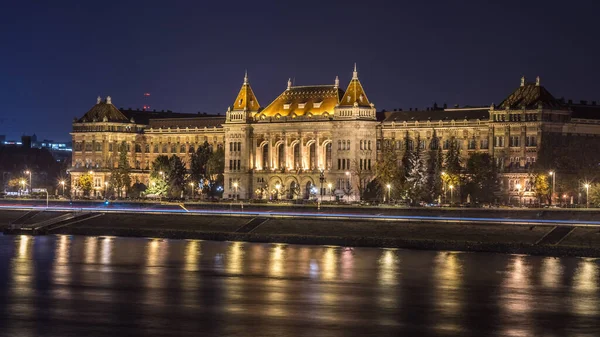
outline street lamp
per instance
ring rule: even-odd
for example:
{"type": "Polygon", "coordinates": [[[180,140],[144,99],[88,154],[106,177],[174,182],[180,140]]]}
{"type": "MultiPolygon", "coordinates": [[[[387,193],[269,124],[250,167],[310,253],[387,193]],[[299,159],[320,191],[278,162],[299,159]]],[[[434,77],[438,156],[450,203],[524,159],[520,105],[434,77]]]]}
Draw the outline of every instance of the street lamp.
{"type": "Polygon", "coordinates": [[[321,201],[323,197],[323,184],[325,180],[324,174],[324,170],[322,169],[320,169],[319,182],[320,180],[320,191],[321,201]]]}
{"type": "Polygon", "coordinates": [[[451,183],[449,186],[451,193],[451,206],[453,203],[453,189],[454,187],[451,183]]]}
{"type": "Polygon", "coordinates": [[[25,187],[26,181],[23,179],[20,180],[20,185],[22,186],[21,193],[22,194],[23,194],[25,187]]]}
{"type": "Polygon", "coordinates": [[[64,198],[65,194],[65,181],[63,180],[61,181],[60,182],[61,186],[62,185],[63,192],[62,194],[64,198]]]}
{"type": "Polygon", "coordinates": [[[517,188],[519,200],[519,206],[522,206],[521,195],[521,191],[522,185],[519,183],[517,183],[515,187],[517,188]]]}
{"type": "Polygon", "coordinates": [[[237,181],[233,183],[234,190],[235,196],[235,200],[237,200],[238,196],[237,198],[238,187],[238,183],[237,181]]]}
{"type": "Polygon", "coordinates": [[[352,188],[352,177],[350,172],[346,170],[345,175],[348,176],[348,192],[351,192],[352,188]]]}
{"type": "Polygon", "coordinates": [[[32,188],[32,172],[31,170],[26,170],[28,171],[24,171],[26,172],[24,173],[29,175],[29,188],[31,192],[32,188]]]}
{"type": "Polygon", "coordinates": [[[551,195],[550,204],[551,206],[553,201],[555,190],[555,183],[556,173],[554,171],[550,171],[549,174],[551,177],[552,175],[552,190],[551,195]]]}
{"type": "Polygon", "coordinates": [[[104,183],[105,187],[104,194],[105,199],[107,199],[107,194],[109,182],[105,181],[104,183]]]}
{"type": "Polygon", "coordinates": [[[191,195],[193,201],[194,195],[194,183],[192,182],[190,182],[191,190],[191,195]]]}
{"type": "Polygon", "coordinates": [[[279,196],[279,191],[281,187],[281,185],[280,184],[276,184],[275,187],[277,192],[276,193],[276,200],[278,200],[279,196]]]}
{"type": "Polygon", "coordinates": [[[391,203],[391,184],[388,183],[386,186],[388,190],[388,203],[391,203]]]}
{"type": "Polygon", "coordinates": [[[564,206],[566,209],[567,205],[567,201],[566,203],[567,195],[565,194],[563,194],[563,201],[565,206],[564,206]]]}
{"type": "Polygon", "coordinates": [[[590,185],[589,183],[585,183],[584,186],[586,190],[586,208],[589,208],[589,189],[590,185]]]}
{"type": "Polygon", "coordinates": [[[446,172],[444,171],[441,172],[443,187],[444,203],[446,202],[446,180],[445,178],[446,172]]]}
{"type": "Polygon", "coordinates": [[[333,187],[332,183],[328,183],[329,192],[330,198],[330,202],[332,199],[332,185],[333,187]]]}

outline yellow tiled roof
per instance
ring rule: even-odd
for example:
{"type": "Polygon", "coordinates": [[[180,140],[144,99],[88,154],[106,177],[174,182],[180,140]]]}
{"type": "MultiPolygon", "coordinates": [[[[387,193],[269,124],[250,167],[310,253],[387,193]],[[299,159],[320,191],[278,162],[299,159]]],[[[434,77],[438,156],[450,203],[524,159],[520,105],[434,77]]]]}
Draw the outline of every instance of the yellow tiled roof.
{"type": "Polygon", "coordinates": [[[246,109],[249,111],[259,111],[260,107],[259,103],[249,83],[245,81],[241,88],[239,93],[233,105],[233,110],[242,110],[246,109]]]}
{"type": "Polygon", "coordinates": [[[353,78],[350,83],[340,103],[341,106],[353,106],[355,102],[358,103],[359,106],[370,107],[370,103],[362,86],[358,78],[353,78]]]}
{"type": "Polygon", "coordinates": [[[312,86],[295,86],[288,89],[281,94],[259,114],[268,117],[276,116],[278,113],[282,116],[294,116],[292,115],[303,116],[309,113],[313,115],[321,115],[325,113],[333,115],[335,106],[339,104],[341,98],[345,92],[334,85],[316,85],[312,86]]]}

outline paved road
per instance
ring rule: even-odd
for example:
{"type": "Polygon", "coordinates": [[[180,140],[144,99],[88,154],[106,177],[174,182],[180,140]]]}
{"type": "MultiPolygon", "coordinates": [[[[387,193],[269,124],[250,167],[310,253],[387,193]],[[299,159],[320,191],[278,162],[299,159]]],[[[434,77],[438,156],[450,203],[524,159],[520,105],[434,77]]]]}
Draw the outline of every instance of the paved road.
{"type": "Polygon", "coordinates": [[[0,236],[0,336],[340,336],[600,336],[599,261],[590,259],[568,258],[561,259],[528,256],[309,246],[224,242],[64,236],[0,236]]]}

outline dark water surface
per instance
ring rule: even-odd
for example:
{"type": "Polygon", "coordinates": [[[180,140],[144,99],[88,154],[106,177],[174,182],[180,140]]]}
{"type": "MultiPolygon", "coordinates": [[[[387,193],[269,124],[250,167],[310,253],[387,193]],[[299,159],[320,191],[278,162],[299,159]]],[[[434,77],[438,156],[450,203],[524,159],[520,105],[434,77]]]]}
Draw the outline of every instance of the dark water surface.
{"type": "Polygon", "coordinates": [[[0,336],[311,336],[600,336],[599,260],[579,258],[557,258],[475,253],[465,253],[244,243],[79,236],[0,236],[0,336]]]}

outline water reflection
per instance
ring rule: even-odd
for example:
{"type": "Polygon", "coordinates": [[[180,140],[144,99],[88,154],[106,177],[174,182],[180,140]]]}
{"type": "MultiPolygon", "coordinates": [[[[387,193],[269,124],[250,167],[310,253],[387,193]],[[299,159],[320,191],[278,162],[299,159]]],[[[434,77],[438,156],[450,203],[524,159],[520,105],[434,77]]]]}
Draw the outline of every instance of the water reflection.
{"type": "Polygon", "coordinates": [[[599,311],[598,286],[598,267],[597,260],[589,259],[580,259],[573,280],[573,294],[571,300],[574,312],[583,316],[594,316],[598,315],[599,311]]]}
{"type": "Polygon", "coordinates": [[[381,285],[388,286],[398,285],[398,266],[399,262],[395,250],[391,249],[384,249],[379,260],[379,265],[378,280],[381,285]]]}
{"type": "Polygon", "coordinates": [[[95,264],[97,261],[97,254],[98,238],[96,237],[86,237],[85,239],[84,250],[84,257],[85,263],[90,264],[95,264]]]}
{"type": "Polygon", "coordinates": [[[244,242],[234,242],[229,245],[227,255],[227,262],[226,269],[227,273],[234,274],[238,274],[242,273],[242,269],[244,265],[244,242]]]}
{"type": "Polygon", "coordinates": [[[528,336],[532,335],[530,320],[530,312],[535,301],[532,297],[531,271],[531,267],[525,263],[525,256],[521,255],[512,255],[512,260],[509,265],[507,273],[503,284],[501,288],[500,302],[501,308],[504,312],[503,335],[510,336],[528,336]]]}
{"type": "Polygon", "coordinates": [[[552,257],[547,257],[543,259],[542,266],[542,285],[546,288],[555,289],[560,287],[560,278],[563,272],[561,263],[560,263],[559,259],[552,257]]]}
{"type": "Polygon", "coordinates": [[[192,272],[199,270],[199,266],[198,261],[201,254],[200,245],[200,241],[196,240],[188,240],[186,244],[185,253],[185,261],[184,270],[192,272]]]}
{"type": "Polygon", "coordinates": [[[270,251],[269,262],[269,271],[270,275],[276,277],[280,277],[284,276],[285,270],[285,266],[284,262],[285,256],[285,244],[274,244],[270,251]]]}
{"type": "Polygon", "coordinates": [[[338,264],[337,260],[336,247],[327,247],[323,256],[322,276],[324,280],[334,280],[337,276],[337,270],[338,264]]]}

